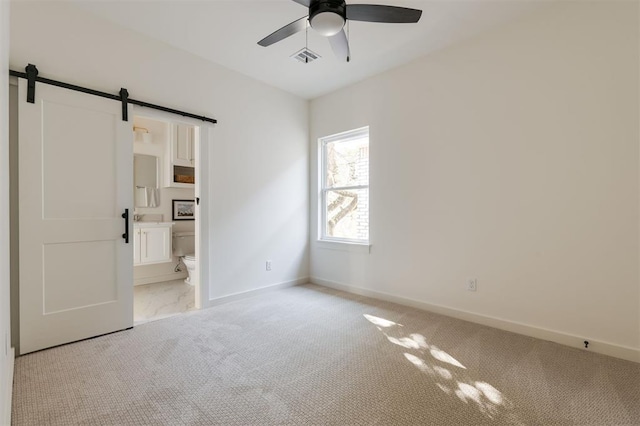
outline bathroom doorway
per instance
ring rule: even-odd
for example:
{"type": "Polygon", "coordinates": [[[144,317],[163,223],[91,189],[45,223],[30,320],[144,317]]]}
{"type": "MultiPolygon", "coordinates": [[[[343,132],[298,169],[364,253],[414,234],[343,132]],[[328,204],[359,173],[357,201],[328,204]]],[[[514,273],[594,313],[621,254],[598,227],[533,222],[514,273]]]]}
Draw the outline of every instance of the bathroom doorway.
{"type": "Polygon", "coordinates": [[[134,265],[134,325],[182,314],[202,307],[203,293],[199,258],[201,208],[199,208],[200,180],[199,162],[201,127],[197,124],[145,110],[134,115],[133,123],[134,187],[134,207],[133,225],[134,255],[132,260],[134,265]]]}

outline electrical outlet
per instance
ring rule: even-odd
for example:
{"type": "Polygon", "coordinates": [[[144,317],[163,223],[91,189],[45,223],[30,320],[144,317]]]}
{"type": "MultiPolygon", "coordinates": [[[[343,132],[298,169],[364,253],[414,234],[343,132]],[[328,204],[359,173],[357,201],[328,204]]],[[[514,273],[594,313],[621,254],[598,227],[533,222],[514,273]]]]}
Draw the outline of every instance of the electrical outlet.
{"type": "Polygon", "coordinates": [[[266,271],[271,271],[272,269],[272,262],[269,260],[267,260],[266,263],[266,271]]]}
{"type": "Polygon", "coordinates": [[[477,279],[475,278],[471,278],[467,280],[467,290],[469,291],[473,291],[473,292],[477,291],[477,279]]]}

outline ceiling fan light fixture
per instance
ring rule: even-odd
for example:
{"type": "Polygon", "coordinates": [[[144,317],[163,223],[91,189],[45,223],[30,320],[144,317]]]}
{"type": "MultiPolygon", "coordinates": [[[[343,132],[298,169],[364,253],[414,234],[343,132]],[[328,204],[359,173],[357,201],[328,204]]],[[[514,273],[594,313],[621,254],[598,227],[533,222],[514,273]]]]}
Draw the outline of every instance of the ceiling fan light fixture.
{"type": "MultiPolygon", "coordinates": [[[[259,41],[258,45],[265,47],[269,46],[302,31],[306,31],[309,25],[321,35],[327,37],[335,56],[340,59],[349,62],[350,58],[350,52],[348,36],[344,29],[346,21],[357,21],[381,23],[418,23],[422,14],[422,10],[388,5],[368,4],[356,4],[348,6],[345,0],[292,0],[297,3],[308,8],[308,15],[286,25],[259,41]]],[[[309,63],[309,57],[305,56],[301,58],[305,63],[309,63]]]]}
{"type": "Polygon", "coordinates": [[[331,11],[327,11],[318,13],[311,17],[310,22],[311,27],[323,36],[328,37],[332,36],[341,31],[345,24],[345,20],[343,16],[331,11]]]}

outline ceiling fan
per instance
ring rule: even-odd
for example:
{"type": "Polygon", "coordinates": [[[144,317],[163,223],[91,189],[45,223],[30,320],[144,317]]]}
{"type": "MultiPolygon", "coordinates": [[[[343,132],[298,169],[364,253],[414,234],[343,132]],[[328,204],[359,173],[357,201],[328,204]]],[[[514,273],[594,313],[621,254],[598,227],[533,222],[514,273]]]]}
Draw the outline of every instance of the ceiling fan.
{"type": "Polygon", "coordinates": [[[383,23],[417,23],[423,11],[415,9],[385,5],[357,4],[349,5],[343,0],[292,0],[308,8],[308,15],[286,25],[258,42],[260,46],[267,47],[307,28],[307,22],[316,31],[329,39],[332,49],[337,57],[348,62],[350,58],[349,46],[344,27],[347,20],[383,23]]]}

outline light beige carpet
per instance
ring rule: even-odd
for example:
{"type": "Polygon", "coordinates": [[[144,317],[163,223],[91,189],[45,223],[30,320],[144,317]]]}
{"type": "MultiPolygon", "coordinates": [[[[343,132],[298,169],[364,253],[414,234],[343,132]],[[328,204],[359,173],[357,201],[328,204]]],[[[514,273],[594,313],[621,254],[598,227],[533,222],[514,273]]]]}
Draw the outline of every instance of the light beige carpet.
{"type": "Polygon", "coordinates": [[[194,424],[247,425],[270,424],[307,425],[467,425],[495,424],[562,425],[640,425],[640,365],[368,298],[359,297],[311,285],[290,288],[196,312],[142,325],[131,330],[24,356],[16,359],[13,410],[14,425],[100,424],[105,425],[171,425],[194,424]]]}

